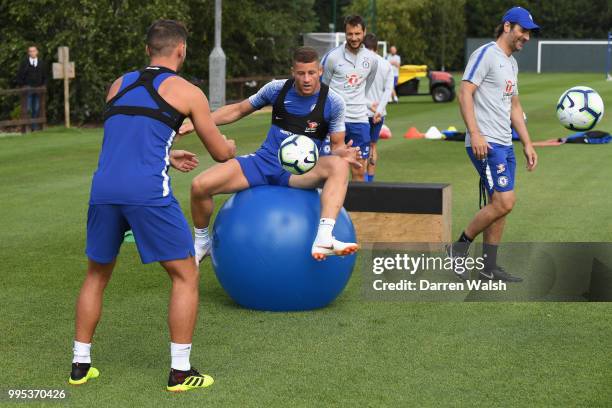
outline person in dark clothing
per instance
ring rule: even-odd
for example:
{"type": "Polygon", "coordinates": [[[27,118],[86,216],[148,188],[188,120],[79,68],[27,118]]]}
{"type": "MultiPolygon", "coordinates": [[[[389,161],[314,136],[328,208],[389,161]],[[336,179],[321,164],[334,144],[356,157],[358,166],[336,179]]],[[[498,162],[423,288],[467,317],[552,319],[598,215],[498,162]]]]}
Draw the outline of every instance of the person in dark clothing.
{"type": "MultiPolygon", "coordinates": [[[[18,87],[38,87],[47,85],[47,69],[45,64],[38,56],[38,48],[34,45],[28,46],[28,56],[21,62],[17,76],[16,82],[18,87]]],[[[29,92],[26,94],[27,102],[27,109],[31,118],[38,118],[40,111],[40,100],[41,94],[37,92],[29,92]]],[[[32,129],[40,127],[37,125],[32,125],[32,129]]]]}

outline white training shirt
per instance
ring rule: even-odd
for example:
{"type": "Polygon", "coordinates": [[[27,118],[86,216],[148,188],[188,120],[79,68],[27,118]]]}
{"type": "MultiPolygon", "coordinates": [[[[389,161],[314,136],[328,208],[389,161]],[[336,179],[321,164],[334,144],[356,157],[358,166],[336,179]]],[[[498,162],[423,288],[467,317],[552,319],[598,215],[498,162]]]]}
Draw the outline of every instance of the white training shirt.
{"type": "MultiPolygon", "coordinates": [[[[471,54],[462,79],[478,86],[474,94],[474,108],[477,124],[481,135],[485,136],[487,141],[504,145],[512,145],[511,120],[511,111],[512,97],[518,94],[518,64],[513,56],[507,56],[499,46],[493,41],[480,47],[471,54]]],[[[468,130],[465,142],[466,146],[471,146],[469,131],[468,130]]]]}
{"type": "Polygon", "coordinates": [[[374,114],[371,109],[369,109],[373,102],[378,102],[378,106],[376,112],[380,113],[383,117],[387,115],[386,106],[390,99],[394,85],[394,75],[392,67],[390,63],[379,55],[376,55],[378,60],[378,66],[374,81],[367,93],[368,116],[373,118],[374,114]]]}
{"type": "Polygon", "coordinates": [[[400,67],[401,65],[401,57],[397,54],[393,55],[391,54],[387,54],[386,59],[389,62],[397,62],[398,66],[392,65],[394,64],[391,65],[394,73],[394,76],[397,77],[399,76],[399,65],[400,67]]]}
{"type": "Polygon", "coordinates": [[[346,42],[328,52],[322,59],[323,72],[322,81],[343,98],[346,104],[345,122],[368,123],[366,93],[372,84],[376,74],[378,62],[377,55],[366,48],[362,45],[357,54],[352,53],[346,49],[346,42]]]}

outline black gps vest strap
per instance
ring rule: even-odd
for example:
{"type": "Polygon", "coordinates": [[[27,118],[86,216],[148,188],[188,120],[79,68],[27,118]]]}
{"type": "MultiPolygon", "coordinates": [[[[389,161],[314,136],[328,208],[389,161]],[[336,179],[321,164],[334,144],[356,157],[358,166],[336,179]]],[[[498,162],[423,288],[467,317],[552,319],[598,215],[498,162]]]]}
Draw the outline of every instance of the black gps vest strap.
{"type": "Polygon", "coordinates": [[[153,82],[156,77],[163,73],[170,73],[177,74],[173,71],[164,67],[148,67],[140,71],[140,75],[138,79],[115,95],[107,104],[104,114],[104,121],[113,116],[119,114],[138,116],[146,116],[157,120],[165,124],[177,132],[186,117],[174,108],[164,100],[153,86],[153,82]],[[114,103],[127,93],[140,86],[144,87],[155,102],[159,108],[153,108],[137,106],[114,106],[114,103]]]}
{"type": "Polygon", "coordinates": [[[288,79],[285,83],[274,104],[272,115],[272,123],[282,129],[298,135],[304,135],[314,139],[324,140],[328,132],[329,124],[324,118],[324,109],[329,89],[327,85],[321,83],[317,102],[313,110],[307,116],[299,116],[290,114],[286,111],[284,102],[287,94],[295,82],[293,79],[288,79]]]}
{"type": "Polygon", "coordinates": [[[480,172],[479,185],[479,208],[481,209],[487,205],[488,193],[487,187],[486,185],[487,181],[486,170],[488,166],[487,159],[483,159],[485,160],[481,161],[482,165],[480,172]]]}

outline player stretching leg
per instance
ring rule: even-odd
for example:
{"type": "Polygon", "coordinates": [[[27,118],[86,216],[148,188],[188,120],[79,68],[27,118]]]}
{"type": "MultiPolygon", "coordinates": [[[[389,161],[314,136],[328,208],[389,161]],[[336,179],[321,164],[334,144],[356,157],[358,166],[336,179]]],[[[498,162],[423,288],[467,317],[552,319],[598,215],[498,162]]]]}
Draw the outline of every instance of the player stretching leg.
{"type": "MultiPolygon", "coordinates": [[[[142,263],[160,262],[167,272],[172,282],[168,319],[170,334],[171,367],[167,387],[168,391],[183,391],[210,386],[213,382],[212,377],[198,373],[190,364],[190,353],[198,306],[199,274],[194,258],[194,246],[188,224],[172,192],[168,170],[170,165],[182,171],[190,171],[198,165],[195,155],[182,151],[170,151],[174,137],[184,118],[190,116],[200,138],[215,161],[224,161],[234,157],[235,147],[233,141],[226,141],[212,122],[208,103],[202,91],[176,74],[185,60],[187,31],[181,23],[170,20],[159,20],[150,27],[147,34],[147,52],[150,57],[150,65],[145,69],[125,74],[113,83],[108,93],[104,127],[104,137],[97,170],[93,176],[87,225],[87,255],[89,259],[87,274],[82,286],[76,307],[74,354],[69,384],[81,385],[100,375],[99,371],[91,365],[91,344],[102,310],[104,290],[111,277],[124,234],[129,229],[133,230],[142,263]]],[[[135,310],[133,317],[138,318],[135,310]]]]}
{"type": "MultiPolygon", "coordinates": [[[[483,254],[485,258],[485,268],[478,274],[481,279],[521,282],[522,278],[510,274],[497,264],[497,252],[502,236],[507,216],[515,205],[514,181],[516,162],[512,142],[511,126],[516,130],[524,147],[528,170],[533,171],[537,165],[537,155],[530,140],[518,94],[518,65],[512,54],[521,50],[530,37],[531,31],[539,29],[526,9],[516,6],[506,13],[496,31],[497,39],[477,49],[471,56],[465,70],[459,96],[461,112],[468,131],[466,137],[466,150],[481,179],[481,195],[489,197],[489,203],[482,207],[462,233],[458,241],[448,247],[450,257],[466,257],[472,242],[478,234],[483,233],[483,254]]],[[[468,279],[468,271],[456,275],[462,279],[468,279]]]]}
{"type": "MultiPolygon", "coordinates": [[[[356,252],[359,246],[355,243],[346,243],[336,240],[332,234],[337,216],[343,204],[348,184],[349,165],[359,166],[357,159],[358,149],[344,144],[344,101],[320,81],[321,69],[316,51],[308,46],[296,49],[293,58],[292,79],[272,81],[260,89],[258,93],[239,103],[224,106],[213,113],[212,117],[217,125],[232,123],[267,105],[273,105],[272,123],[265,141],[255,153],[239,157],[214,166],[197,176],[192,182],[191,197],[191,207],[195,233],[196,258],[200,261],[209,254],[211,243],[208,228],[213,210],[213,196],[222,193],[230,193],[265,184],[287,186],[306,189],[322,187],[321,202],[321,218],[318,232],[312,247],[312,256],[319,261],[333,255],[346,255],[356,252]],[[281,142],[291,134],[301,134],[312,138],[320,149],[327,133],[331,134],[332,154],[320,157],[315,167],[308,173],[294,176],[282,168],[276,156],[281,142]]],[[[181,135],[192,130],[192,125],[186,124],[180,130],[181,135]]]]}

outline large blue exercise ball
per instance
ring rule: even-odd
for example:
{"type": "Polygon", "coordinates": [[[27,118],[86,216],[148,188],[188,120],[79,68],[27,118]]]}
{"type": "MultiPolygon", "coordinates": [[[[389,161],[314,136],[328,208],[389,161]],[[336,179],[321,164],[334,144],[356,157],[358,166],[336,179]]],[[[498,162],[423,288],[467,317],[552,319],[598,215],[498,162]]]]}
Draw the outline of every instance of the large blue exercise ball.
{"type": "MultiPolygon", "coordinates": [[[[213,226],[212,264],[220,284],[234,301],[245,308],[268,311],[297,311],[317,309],[327,306],[342,292],[349,280],[356,260],[356,254],[344,257],[332,256],[323,261],[315,261],[311,255],[311,247],[317,232],[320,216],[320,197],[318,191],[276,186],[259,186],[238,193],[229,198],[219,211],[213,226]]],[[[347,212],[343,208],[337,219],[333,233],[336,238],[345,242],[356,242],[354,227],[347,212]]]]}

